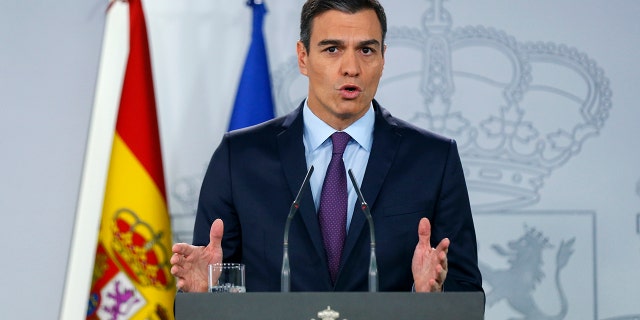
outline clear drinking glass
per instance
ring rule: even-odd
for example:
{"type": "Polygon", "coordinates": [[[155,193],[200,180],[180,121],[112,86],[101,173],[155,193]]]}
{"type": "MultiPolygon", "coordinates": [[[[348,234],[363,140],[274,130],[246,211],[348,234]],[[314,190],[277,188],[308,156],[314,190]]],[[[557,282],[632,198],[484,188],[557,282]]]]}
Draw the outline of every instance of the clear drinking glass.
{"type": "Polygon", "coordinates": [[[208,265],[208,281],[209,292],[216,293],[230,292],[231,293],[241,293],[246,292],[245,283],[245,268],[244,264],[234,263],[220,263],[216,264],[212,264],[208,265]]]}

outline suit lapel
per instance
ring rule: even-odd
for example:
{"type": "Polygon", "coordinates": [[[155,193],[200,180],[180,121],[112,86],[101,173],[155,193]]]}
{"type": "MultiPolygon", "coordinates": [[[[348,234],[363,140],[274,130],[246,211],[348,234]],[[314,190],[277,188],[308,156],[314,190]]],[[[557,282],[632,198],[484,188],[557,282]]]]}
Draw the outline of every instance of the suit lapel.
{"type": "MultiPolygon", "coordinates": [[[[303,139],[303,126],[302,108],[300,107],[297,112],[292,112],[288,117],[283,124],[285,130],[278,135],[278,146],[280,159],[283,165],[283,169],[290,189],[295,198],[306,174],[307,169],[303,139]]],[[[302,197],[298,214],[300,215],[306,227],[315,249],[327,269],[327,263],[320,229],[317,217],[316,210],[310,187],[307,186],[302,197]]]]}
{"type": "MultiPolygon", "coordinates": [[[[386,110],[382,109],[376,101],[374,101],[374,107],[376,112],[376,116],[373,135],[374,135],[372,147],[362,184],[360,187],[364,198],[370,208],[374,208],[379,193],[384,181],[396,155],[397,149],[400,143],[401,136],[394,131],[394,123],[391,122],[390,115],[386,110]]],[[[366,219],[360,207],[360,202],[357,200],[354,210],[343,253],[342,264],[346,261],[353,250],[366,222],[366,219]]]]}

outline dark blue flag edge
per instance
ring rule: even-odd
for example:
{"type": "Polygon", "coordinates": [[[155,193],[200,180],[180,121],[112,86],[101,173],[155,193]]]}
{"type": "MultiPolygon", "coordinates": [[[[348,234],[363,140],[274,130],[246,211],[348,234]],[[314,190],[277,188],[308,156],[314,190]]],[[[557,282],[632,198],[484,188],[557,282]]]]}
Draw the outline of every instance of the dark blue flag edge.
{"type": "Polygon", "coordinates": [[[263,27],[264,17],[267,11],[264,2],[252,0],[247,2],[247,5],[252,7],[253,11],[252,37],[251,42],[242,73],[235,99],[235,101],[228,129],[229,131],[254,125],[268,120],[274,118],[274,105],[272,93],[270,73],[266,48],[263,32],[263,27]]]}

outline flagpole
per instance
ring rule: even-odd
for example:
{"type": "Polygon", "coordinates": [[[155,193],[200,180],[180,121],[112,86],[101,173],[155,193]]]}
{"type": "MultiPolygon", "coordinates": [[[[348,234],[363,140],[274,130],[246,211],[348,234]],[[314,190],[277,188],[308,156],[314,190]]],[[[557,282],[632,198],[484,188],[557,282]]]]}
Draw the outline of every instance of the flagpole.
{"type": "Polygon", "coordinates": [[[65,281],[65,285],[59,319],[86,319],[88,294],[90,290],[105,188],[116,120],[129,48],[129,16],[128,5],[122,1],[113,1],[109,5],[105,23],[101,55],[89,133],[86,147],[83,171],[75,217],[73,233],[65,281]]]}

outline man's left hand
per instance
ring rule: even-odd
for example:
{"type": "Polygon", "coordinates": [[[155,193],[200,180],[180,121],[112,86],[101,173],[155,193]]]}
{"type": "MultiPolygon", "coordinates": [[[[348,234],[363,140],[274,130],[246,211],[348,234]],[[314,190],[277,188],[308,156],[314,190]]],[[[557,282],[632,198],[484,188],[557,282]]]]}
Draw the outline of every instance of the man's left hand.
{"type": "Polygon", "coordinates": [[[412,270],[416,292],[440,292],[442,291],[448,268],[447,263],[447,252],[451,241],[447,238],[442,239],[436,248],[433,248],[430,243],[431,231],[431,226],[428,218],[422,218],[419,223],[418,232],[419,240],[415,250],[412,262],[412,270]]]}

